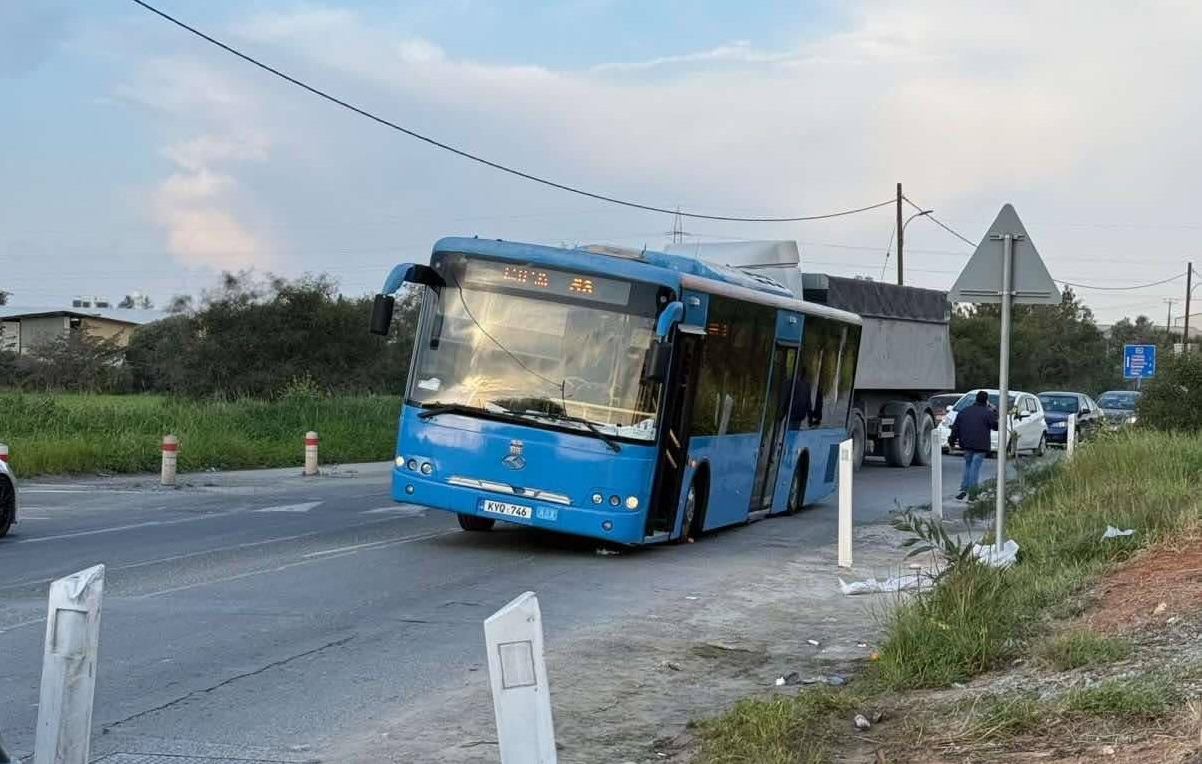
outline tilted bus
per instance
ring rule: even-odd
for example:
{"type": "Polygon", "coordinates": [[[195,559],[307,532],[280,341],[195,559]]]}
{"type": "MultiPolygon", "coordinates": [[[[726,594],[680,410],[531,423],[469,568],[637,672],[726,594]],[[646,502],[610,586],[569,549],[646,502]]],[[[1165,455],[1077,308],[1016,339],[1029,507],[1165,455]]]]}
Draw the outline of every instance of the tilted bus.
{"type": "Polygon", "coordinates": [[[396,265],[373,305],[372,331],[387,335],[395,306],[394,294],[406,284],[417,285],[421,303],[411,366],[401,411],[391,489],[394,500],[455,513],[465,531],[485,531],[502,521],[629,545],[689,540],[706,531],[797,510],[830,495],[835,488],[839,442],[845,439],[861,331],[858,316],[795,298],[789,290],[768,278],[674,254],[598,247],[560,248],[473,238],[447,238],[435,243],[429,262],[396,265]]]}

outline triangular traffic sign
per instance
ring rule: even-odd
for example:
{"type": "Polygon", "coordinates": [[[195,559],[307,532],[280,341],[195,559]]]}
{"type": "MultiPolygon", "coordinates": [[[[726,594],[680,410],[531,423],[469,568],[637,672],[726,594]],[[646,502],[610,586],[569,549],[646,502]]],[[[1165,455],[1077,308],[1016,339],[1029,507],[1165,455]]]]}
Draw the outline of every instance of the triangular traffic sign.
{"type": "Polygon", "coordinates": [[[1014,303],[1055,305],[1061,303],[1061,294],[1012,205],[1005,204],[967,264],[961,272],[949,294],[951,302],[978,303],[1000,303],[1003,277],[1004,236],[1009,233],[1013,238],[1012,292],[1014,303]]]}

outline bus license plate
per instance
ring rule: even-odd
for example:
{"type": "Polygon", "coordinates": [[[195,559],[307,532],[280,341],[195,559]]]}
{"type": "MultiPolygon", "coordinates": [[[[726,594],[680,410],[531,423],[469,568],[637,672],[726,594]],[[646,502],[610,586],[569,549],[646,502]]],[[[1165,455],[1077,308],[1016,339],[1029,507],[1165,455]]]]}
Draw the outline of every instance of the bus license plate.
{"type": "Polygon", "coordinates": [[[526,506],[512,504],[489,500],[483,500],[482,510],[488,513],[524,519],[531,519],[531,508],[526,506]]]}

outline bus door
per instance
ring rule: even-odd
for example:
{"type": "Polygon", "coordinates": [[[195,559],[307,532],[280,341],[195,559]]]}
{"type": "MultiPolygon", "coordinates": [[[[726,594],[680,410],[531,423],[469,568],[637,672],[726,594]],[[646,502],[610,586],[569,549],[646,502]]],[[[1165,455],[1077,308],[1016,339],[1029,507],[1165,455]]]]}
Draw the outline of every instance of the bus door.
{"type": "Polygon", "coordinates": [[[771,508],[776,482],[785,445],[785,434],[794,387],[793,380],[799,350],[794,346],[778,344],[774,351],[762,427],[749,511],[753,512],[766,510],[771,508]]]}
{"type": "Polygon", "coordinates": [[[689,332],[683,327],[678,327],[671,369],[668,376],[665,403],[659,431],[659,449],[653,489],[647,519],[646,536],[669,532],[673,529],[687,465],[690,421],[695,388],[695,375],[700,361],[702,336],[689,332]]]}

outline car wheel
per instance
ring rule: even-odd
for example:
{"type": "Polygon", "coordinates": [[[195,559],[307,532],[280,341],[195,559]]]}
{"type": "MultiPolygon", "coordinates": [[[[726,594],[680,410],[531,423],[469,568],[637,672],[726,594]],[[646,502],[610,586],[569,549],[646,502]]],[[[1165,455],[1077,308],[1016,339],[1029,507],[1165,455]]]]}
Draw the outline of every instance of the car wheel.
{"type": "Polygon", "coordinates": [[[13,523],[15,512],[15,492],[10,481],[4,478],[0,478],[0,538],[4,537],[9,531],[13,523]]]}
{"type": "Polygon", "coordinates": [[[459,514],[457,516],[460,527],[465,531],[478,532],[490,531],[495,525],[496,521],[490,518],[480,517],[475,515],[459,514]]]}
{"type": "Polygon", "coordinates": [[[1040,435],[1040,439],[1037,447],[1034,452],[1034,456],[1041,457],[1045,455],[1047,448],[1047,442],[1046,433],[1040,435]]]}

